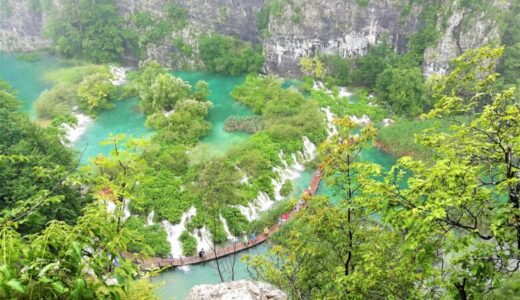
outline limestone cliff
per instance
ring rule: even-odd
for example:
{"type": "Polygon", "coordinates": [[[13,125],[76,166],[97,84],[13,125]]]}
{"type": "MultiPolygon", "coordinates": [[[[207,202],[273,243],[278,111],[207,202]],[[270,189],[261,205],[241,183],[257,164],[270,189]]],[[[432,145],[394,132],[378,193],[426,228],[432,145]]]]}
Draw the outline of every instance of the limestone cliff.
{"type": "MultiPolygon", "coordinates": [[[[366,5],[360,5],[358,0],[305,0],[277,1],[285,4],[277,14],[270,17],[267,34],[262,34],[257,25],[257,14],[272,0],[177,0],[177,3],[188,11],[188,26],[170,36],[166,36],[162,42],[148,45],[146,56],[160,61],[166,65],[176,68],[188,66],[198,67],[201,63],[197,58],[197,36],[202,33],[215,32],[237,36],[244,40],[262,44],[265,56],[265,72],[292,76],[299,74],[298,62],[303,57],[320,52],[348,57],[363,55],[374,45],[386,37],[397,52],[406,51],[407,36],[420,30],[422,6],[414,5],[404,14],[400,0],[368,0],[366,5]],[[179,37],[194,49],[190,57],[172,54],[179,50],[172,46],[172,41],[179,37]]],[[[485,11],[477,13],[459,7],[456,0],[443,0],[445,9],[439,14],[438,30],[441,34],[436,44],[425,51],[424,71],[426,75],[446,71],[450,59],[469,49],[487,44],[498,44],[500,40],[499,23],[494,16],[485,11]]],[[[43,32],[47,19],[43,9],[34,6],[39,1],[29,0],[0,0],[0,51],[25,51],[39,49],[50,46],[50,42],[44,37],[43,32]]],[[[159,18],[164,18],[169,0],[116,0],[122,15],[127,19],[136,11],[147,11],[159,18]]],[[[490,6],[497,6],[505,1],[488,0],[490,6]]],[[[58,7],[61,0],[52,0],[58,7]]]]}
{"type": "Polygon", "coordinates": [[[285,300],[289,298],[281,291],[268,284],[260,282],[255,282],[242,280],[240,281],[229,282],[213,285],[199,285],[192,288],[185,300],[199,300],[212,299],[217,300],[221,299],[234,300],[232,299],[241,300],[285,300]]]}

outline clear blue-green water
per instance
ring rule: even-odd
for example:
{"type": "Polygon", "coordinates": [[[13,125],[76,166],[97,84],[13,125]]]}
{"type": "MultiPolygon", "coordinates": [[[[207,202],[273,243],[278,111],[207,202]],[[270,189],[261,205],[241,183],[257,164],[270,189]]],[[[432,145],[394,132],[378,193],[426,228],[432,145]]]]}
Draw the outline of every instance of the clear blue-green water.
{"type": "Polygon", "coordinates": [[[202,72],[184,72],[178,71],[173,74],[187,81],[194,87],[198,80],[203,80],[209,83],[211,94],[209,98],[213,104],[213,108],[209,111],[208,120],[214,125],[208,135],[203,138],[202,142],[211,145],[212,150],[219,152],[223,152],[233,145],[247,138],[250,135],[246,133],[229,133],[224,130],[224,125],[225,121],[228,117],[233,115],[242,116],[253,115],[252,111],[248,108],[240,103],[233,100],[230,94],[234,86],[243,83],[245,77],[236,77],[213,74],[202,72]]]}
{"type": "MultiPolygon", "coordinates": [[[[210,99],[214,105],[209,114],[208,119],[213,125],[209,134],[203,139],[203,143],[210,145],[212,149],[221,153],[231,146],[247,138],[248,134],[224,132],[224,122],[230,115],[251,115],[252,113],[248,108],[234,101],[229,94],[235,85],[242,83],[245,78],[218,75],[201,72],[173,72],[173,74],[180,77],[194,85],[198,80],[204,80],[209,83],[211,94],[210,99]]],[[[110,134],[122,134],[135,137],[149,137],[153,132],[145,127],[145,117],[137,111],[137,99],[117,100],[115,109],[100,112],[92,123],[86,127],[85,133],[72,145],[80,152],[85,152],[81,160],[85,162],[101,153],[107,154],[110,148],[101,146],[99,142],[107,139],[110,134]]],[[[0,79],[6,80],[17,92],[18,97],[22,102],[22,109],[34,118],[33,103],[42,91],[51,87],[42,80],[42,75],[47,71],[64,66],[62,62],[50,56],[44,56],[41,60],[34,62],[26,62],[17,60],[14,54],[0,54],[0,79]]],[[[158,291],[161,298],[166,299],[184,299],[191,287],[198,284],[219,283],[219,278],[213,263],[190,266],[190,271],[176,270],[166,271],[150,280],[159,286],[158,291]]],[[[388,169],[395,161],[393,157],[372,147],[362,153],[362,159],[378,163],[388,169]]],[[[298,196],[307,188],[315,171],[305,171],[294,183],[293,196],[298,196]]],[[[249,278],[245,265],[241,262],[237,262],[235,279],[245,279],[249,278]]],[[[334,197],[333,193],[322,180],[317,194],[327,195],[334,197]]],[[[240,254],[257,254],[264,253],[268,247],[264,245],[240,254]]]]}
{"type": "Polygon", "coordinates": [[[21,61],[17,59],[15,54],[0,54],[0,80],[4,80],[8,82],[15,91],[17,91],[17,98],[22,101],[22,110],[28,113],[31,117],[35,117],[35,113],[32,104],[38,97],[42,91],[51,87],[50,85],[42,80],[42,75],[50,70],[60,67],[61,63],[60,61],[51,56],[42,56],[41,60],[31,62],[21,61]]]}

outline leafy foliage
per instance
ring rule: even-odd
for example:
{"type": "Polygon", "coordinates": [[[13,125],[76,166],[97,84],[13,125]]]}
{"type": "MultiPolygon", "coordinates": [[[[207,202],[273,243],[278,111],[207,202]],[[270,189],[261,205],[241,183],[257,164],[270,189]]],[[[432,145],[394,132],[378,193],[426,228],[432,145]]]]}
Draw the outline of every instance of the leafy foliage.
{"type": "Polygon", "coordinates": [[[125,50],[125,37],[126,31],[122,24],[122,19],[118,12],[116,4],[113,0],[79,0],[66,2],[59,9],[55,9],[52,13],[52,17],[47,28],[47,32],[53,43],[53,49],[58,53],[67,57],[75,57],[84,58],[99,63],[120,61],[125,50]]]}
{"type": "Polygon", "coordinates": [[[414,116],[424,111],[428,108],[428,98],[424,95],[425,89],[422,77],[422,69],[418,68],[388,68],[377,78],[376,87],[378,97],[392,108],[398,115],[414,116]]]}
{"type": "Polygon", "coordinates": [[[18,227],[19,232],[34,232],[42,229],[45,224],[52,220],[66,221],[68,223],[74,223],[79,214],[81,208],[89,198],[79,198],[79,192],[73,181],[65,180],[75,168],[75,158],[73,153],[62,145],[54,128],[43,129],[32,123],[27,117],[18,111],[19,103],[11,93],[6,83],[0,82],[0,137],[2,141],[0,145],[0,155],[19,156],[24,160],[0,160],[0,192],[2,219],[16,215],[20,207],[32,208],[31,212],[18,227]],[[46,199],[52,198],[51,202],[45,203],[46,199]]]}
{"type": "Polygon", "coordinates": [[[254,46],[247,42],[244,42],[237,38],[233,37],[216,34],[204,35],[199,38],[200,57],[207,69],[214,72],[235,75],[246,73],[258,73],[263,65],[263,57],[261,48],[254,46]]]}

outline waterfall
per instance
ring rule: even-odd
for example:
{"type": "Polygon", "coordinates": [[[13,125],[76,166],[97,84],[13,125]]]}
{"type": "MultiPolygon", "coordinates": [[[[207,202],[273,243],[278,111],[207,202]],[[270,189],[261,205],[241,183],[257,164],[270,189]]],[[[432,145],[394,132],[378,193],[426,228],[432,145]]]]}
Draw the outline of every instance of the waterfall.
{"type": "Polygon", "coordinates": [[[149,226],[154,224],[153,221],[154,216],[154,212],[153,210],[148,214],[147,218],[147,222],[145,223],[149,226]]]}
{"type": "Polygon", "coordinates": [[[327,108],[322,108],[320,109],[325,115],[326,120],[327,124],[327,128],[328,138],[329,138],[337,134],[338,133],[337,128],[334,124],[333,122],[334,120],[334,114],[330,111],[330,107],[325,107],[327,108]]]}
{"type": "Polygon", "coordinates": [[[315,145],[306,137],[303,138],[304,142],[304,157],[305,157],[307,161],[311,161],[315,159],[317,155],[316,149],[316,145],[315,145]]]}
{"type": "Polygon", "coordinates": [[[354,94],[350,92],[349,93],[346,87],[338,87],[339,89],[339,97],[341,98],[345,97],[348,98],[352,96],[354,94]]]}
{"type": "Polygon", "coordinates": [[[235,165],[235,169],[244,176],[242,178],[240,181],[241,184],[249,184],[249,177],[247,175],[242,169],[235,165]]]}
{"type": "Polygon", "coordinates": [[[109,81],[115,86],[120,86],[126,83],[126,69],[121,67],[111,66],[110,66],[109,71],[111,73],[112,77],[113,78],[109,81]]]}
{"type": "Polygon", "coordinates": [[[114,213],[117,207],[115,203],[114,202],[109,200],[105,200],[107,208],[107,211],[110,213],[114,213]]]}
{"type": "Polygon", "coordinates": [[[236,237],[232,235],[228,226],[227,221],[226,219],[221,216],[223,215],[219,215],[219,218],[222,223],[224,227],[225,232],[227,236],[227,239],[232,242],[237,241],[237,239],[236,237]]]}
{"type": "Polygon", "coordinates": [[[192,207],[182,215],[181,220],[179,224],[172,225],[169,221],[165,220],[162,221],[163,226],[167,234],[167,239],[170,244],[171,248],[171,252],[172,256],[176,258],[182,256],[182,246],[179,240],[182,233],[186,228],[185,226],[187,222],[191,218],[196,215],[196,207],[192,207]]]}
{"type": "Polygon", "coordinates": [[[280,150],[279,157],[281,162],[281,166],[275,166],[272,171],[278,175],[278,179],[272,178],[271,181],[274,191],[274,201],[264,192],[259,192],[258,196],[246,206],[239,205],[234,207],[238,208],[240,211],[250,222],[258,218],[260,212],[268,210],[275,202],[283,199],[281,192],[283,185],[286,181],[293,181],[299,177],[304,168],[303,164],[315,159],[317,155],[316,151],[316,147],[307,137],[303,137],[303,141],[304,147],[303,152],[299,151],[290,155],[292,159],[292,163],[291,165],[287,162],[285,154],[280,150]]]}
{"type": "Polygon", "coordinates": [[[71,145],[78,140],[81,135],[85,132],[87,128],[93,121],[93,119],[86,115],[78,112],[74,112],[77,111],[77,107],[73,108],[73,113],[77,120],[77,124],[73,125],[67,124],[61,124],[61,128],[65,129],[65,141],[61,141],[65,145],[71,145]]]}
{"type": "Polygon", "coordinates": [[[351,121],[357,125],[362,126],[367,125],[371,123],[371,119],[366,115],[364,115],[360,118],[356,117],[358,116],[351,115],[350,118],[351,121]]]}
{"type": "Polygon", "coordinates": [[[126,198],[124,198],[123,201],[123,215],[122,219],[125,220],[127,220],[131,215],[131,213],[129,209],[129,204],[130,200],[126,198]]]}
{"type": "Polygon", "coordinates": [[[204,227],[200,229],[196,229],[194,232],[194,236],[197,242],[197,251],[199,251],[203,248],[206,252],[206,253],[213,248],[212,237],[211,233],[204,224],[204,227]]]}

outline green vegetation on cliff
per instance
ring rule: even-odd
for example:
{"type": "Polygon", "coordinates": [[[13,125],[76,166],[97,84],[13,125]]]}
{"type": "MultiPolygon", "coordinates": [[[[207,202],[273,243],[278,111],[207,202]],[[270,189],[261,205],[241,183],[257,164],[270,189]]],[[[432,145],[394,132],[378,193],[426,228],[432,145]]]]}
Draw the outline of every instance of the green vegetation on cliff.
{"type": "Polygon", "coordinates": [[[199,40],[200,57],[208,70],[219,73],[235,75],[246,73],[258,73],[263,65],[263,56],[261,47],[252,44],[248,42],[244,42],[237,38],[218,34],[202,35],[199,40]]]}

